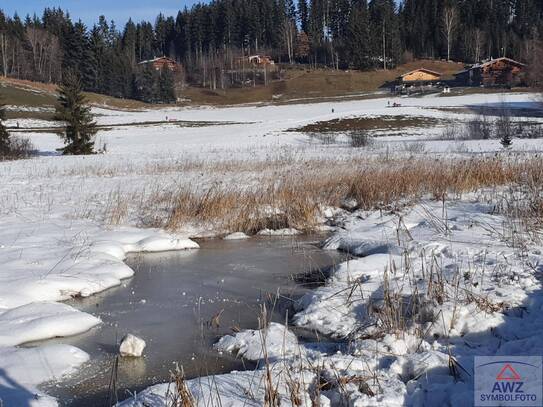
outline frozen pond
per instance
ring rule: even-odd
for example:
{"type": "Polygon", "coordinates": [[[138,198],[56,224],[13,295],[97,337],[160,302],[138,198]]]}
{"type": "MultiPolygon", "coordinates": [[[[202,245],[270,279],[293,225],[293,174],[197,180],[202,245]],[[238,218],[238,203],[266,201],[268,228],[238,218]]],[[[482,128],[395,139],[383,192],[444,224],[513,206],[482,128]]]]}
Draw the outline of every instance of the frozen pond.
{"type": "Polygon", "coordinates": [[[97,406],[106,405],[109,393],[108,389],[118,341],[125,333],[131,333],[146,339],[145,358],[120,358],[118,372],[118,395],[120,400],[129,397],[128,391],[137,391],[153,384],[167,381],[176,362],[183,366],[188,377],[254,367],[232,357],[213,352],[211,345],[223,334],[231,333],[233,329],[256,328],[260,305],[266,303],[273,312],[273,320],[284,322],[286,312],[292,307],[291,298],[299,297],[308,289],[294,276],[326,269],[338,263],[342,257],[339,253],[320,250],[316,245],[320,238],[255,238],[245,241],[232,241],[214,240],[202,241],[200,250],[132,255],[126,262],[137,272],[120,286],[88,298],[70,300],[70,305],[98,316],[103,320],[103,324],[82,335],[45,341],[72,344],[91,354],[91,361],[82,367],[78,373],[62,383],[42,387],[50,394],[58,397],[65,406],[97,406]],[[212,319],[219,314],[219,326],[212,319]]]}

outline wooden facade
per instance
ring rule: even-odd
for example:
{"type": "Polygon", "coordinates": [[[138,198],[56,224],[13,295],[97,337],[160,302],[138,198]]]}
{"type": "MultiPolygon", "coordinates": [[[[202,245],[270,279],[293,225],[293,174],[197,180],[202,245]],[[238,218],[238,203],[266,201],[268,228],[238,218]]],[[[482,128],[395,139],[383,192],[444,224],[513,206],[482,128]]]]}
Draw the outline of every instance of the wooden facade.
{"type": "Polygon", "coordinates": [[[139,65],[143,66],[150,65],[156,70],[162,70],[164,67],[173,72],[181,72],[182,66],[172,59],[167,57],[159,57],[153,59],[140,62],[139,65]]]}
{"type": "Polygon", "coordinates": [[[270,56],[264,55],[252,55],[247,58],[249,63],[255,65],[263,66],[264,65],[273,65],[275,64],[273,60],[270,56]]]}
{"type": "Polygon", "coordinates": [[[522,74],[526,68],[525,64],[519,62],[505,57],[495,59],[479,64],[474,65],[467,69],[456,74],[456,82],[461,85],[468,86],[483,86],[487,87],[498,86],[512,86],[519,85],[522,81],[522,74]]]}
{"type": "Polygon", "coordinates": [[[423,68],[417,69],[402,75],[398,78],[399,82],[404,84],[423,83],[430,83],[439,81],[442,78],[440,73],[423,68]]]}

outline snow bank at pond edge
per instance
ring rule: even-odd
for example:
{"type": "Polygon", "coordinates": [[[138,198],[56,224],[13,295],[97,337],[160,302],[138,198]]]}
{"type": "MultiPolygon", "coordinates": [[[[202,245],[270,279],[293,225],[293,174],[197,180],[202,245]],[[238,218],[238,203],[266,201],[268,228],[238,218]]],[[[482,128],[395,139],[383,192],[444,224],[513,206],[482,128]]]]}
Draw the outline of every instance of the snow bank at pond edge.
{"type": "MultiPolygon", "coordinates": [[[[366,406],[370,405],[405,406],[471,405],[473,398],[473,356],[541,354],[543,346],[538,340],[543,334],[541,314],[543,297],[535,295],[541,288],[540,277],[543,261],[539,243],[526,240],[524,249],[513,248],[495,232],[507,226],[505,216],[491,212],[491,205],[481,204],[478,194],[466,194],[462,200],[446,202],[446,229],[437,223],[445,213],[442,202],[424,201],[399,213],[373,211],[351,216],[344,227],[327,240],[325,248],[343,250],[363,256],[343,263],[334,270],[324,285],[306,294],[302,299],[294,319],[295,325],[343,340],[342,344],[302,343],[283,325],[271,323],[266,330],[247,330],[223,337],[215,346],[217,350],[260,362],[256,371],[198,378],[186,382],[198,405],[263,405],[266,394],[267,369],[282,406],[312,406],[317,386],[320,405],[366,406]],[[391,328],[382,313],[385,297],[408,299],[417,294],[421,311],[415,322],[391,328]],[[435,297],[429,287],[437,274],[443,285],[443,293],[435,297]],[[293,382],[297,393],[297,403],[292,403],[293,382]],[[263,347],[267,349],[269,365],[265,365],[263,347]],[[217,383],[216,387],[200,383],[217,383]],[[511,312],[516,306],[522,312],[511,312]],[[456,365],[456,376],[450,373],[456,365]]],[[[132,399],[120,404],[124,407],[165,406],[169,386],[165,384],[151,387],[132,399]]],[[[402,309],[395,302],[394,309],[402,309]]]]}
{"type": "Polygon", "coordinates": [[[123,262],[128,252],[156,252],[199,248],[198,244],[184,236],[177,236],[155,229],[118,228],[110,232],[86,222],[77,223],[65,221],[38,224],[31,222],[20,224],[16,230],[7,222],[0,226],[0,256],[3,260],[0,289],[0,398],[5,405],[53,406],[58,405],[53,398],[42,394],[35,388],[40,383],[57,379],[64,374],[71,372],[90,358],[87,353],[72,346],[58,345],[33,348],[15,348],[23,343],[73,335],[84,332],[101,323],[100,319],[65,304],[56,302],[79,296],[85,297],[120,284],[122,279],[131,277],[135,272],[123,262]]]}

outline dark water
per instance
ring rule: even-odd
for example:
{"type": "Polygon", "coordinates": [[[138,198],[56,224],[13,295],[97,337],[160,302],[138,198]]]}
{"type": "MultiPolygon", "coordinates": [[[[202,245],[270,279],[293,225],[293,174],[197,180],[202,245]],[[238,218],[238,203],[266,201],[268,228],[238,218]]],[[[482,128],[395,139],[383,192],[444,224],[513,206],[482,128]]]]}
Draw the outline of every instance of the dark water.
{"type": "Polygon", "coordinates": [[[91,360],[74,375],[59,383],[41,386],[47,393],[57,397],[64,406],[107,406],[112,368],[119,340],[125,333],[132,333],[144,339],[147,343],[143,358],[119,358],[117,395],[120,400],[129,397],[129,391],[138,391],[150,385],[167,381],[177,362],[189,377],[254,367],[227,355],[220,355],[212,350],[212,344],[221,336],[237,329],[258,328],[257,320],[262,305],[266,304],[272,319],[284,322],[286,315],[292,315],[292,299],[298,298],[309,289],[298,277],[306,273],[318,274],[342,260],[339,254],[317,249],[318,238],[257,238],[244,241],[211,240],[202,242],[200,250],[135,255],[128,257],[127,262],[135,271],[135,275],[120,286],[88,298],[72,300],[68,304],[102,318],[103,324],[82,335],[45,341],[69,344],[79,347],[91,355],[91,360]],[[218,326],[211,320],[220,313],[218,326]]]}

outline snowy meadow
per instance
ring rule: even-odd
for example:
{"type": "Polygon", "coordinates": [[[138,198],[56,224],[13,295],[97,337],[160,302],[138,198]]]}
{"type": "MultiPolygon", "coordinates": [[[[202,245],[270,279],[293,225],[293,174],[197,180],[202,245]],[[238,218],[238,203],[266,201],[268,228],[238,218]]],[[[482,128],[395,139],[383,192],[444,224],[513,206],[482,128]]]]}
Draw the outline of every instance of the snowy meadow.
{"type": "Polygon", "coordinates": [[[104,152],[93,156],[59,156],[60,138],[46,130],[58,125],[44,120],[21,119],[16,134],[30,139],[38,154],[30,159],[0,162],[0,398],[5,406],[52,406],[64,404],[39,389],[43,383],[60,382],[90,362],[87,352],[63,343],[27,347],[29,342],[80,334],[100,326],[100,318],[61,302],[72,298],[87,297],[119,285],[135,272],[123,262],[128,253],[199,249],[198,239],[326,233],[323,249],[347,252],[351,258],[324,275],[312,276],[314,288],[295,303],[295,315],[286,315],[284,323],[270,323],[266,305],[255,316],[255,328],[226,335],[215,344],[215,351],[256,362],[257,369],[186,379],[181,370],[172,369],[172,382],[153,386],[119,404],[125,406],[432,406],[473,404],[473,356],[542,354],[541,284],[541,219],[543,212],[543,145],[539,136],[543,118],[534,93],[484,94],[461,95],[301,104],[187,108],[123,111],[94,108],[100,128],[96,143],[104,152]],[[498,136],[506,130],[514,135],[512,147],[503,149],[498,136]],[[299,329],[312,333],[311,340],[299,338],[299,329]],[[388,108],[389,102],[399,102],[401,107],[388,108]]]}

